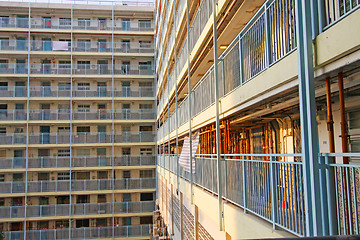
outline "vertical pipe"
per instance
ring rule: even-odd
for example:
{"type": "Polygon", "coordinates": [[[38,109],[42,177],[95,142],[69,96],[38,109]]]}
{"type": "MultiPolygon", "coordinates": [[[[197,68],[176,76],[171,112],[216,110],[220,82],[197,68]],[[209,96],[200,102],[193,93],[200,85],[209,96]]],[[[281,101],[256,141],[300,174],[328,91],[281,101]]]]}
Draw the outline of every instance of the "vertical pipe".
{"type": "Polygon", "coordinates": [[[176,164],[177,172],[176,170],[177,186],[177,192],[179,188],[179,156],[178,137],[178,111],[178,96],[177,77],[177,53],[176,46],[177,48],[176,39],[176,4],[175,0],[174,1],[173,14],[174,22],[173,26],[174,34],[174,69],[175,89],[175,119],[176,139],[176,164]]]}
{"type": "MultiPolygon", "coordinates": [[[[340,104],[340,109],[341,123],[340,121],[341,129],[342,151],[343,153],[347,153],[348,151],[348,143],[347,126],[345,112],[345,101],[344,96],[343,77],[343,72],[339,72],[338,75],[339,96],[340,104]]],[[[349,161],[348,157],[343,157],[343,164],[347,164],[350,162],[349,161]]]]}
{"type": "MultiPolygon", "coordinates": [[[[348,143],[347,126],[346,119],[344,90],[343,83],[343,72],[339,72],[338,75],[339,96],[340,106],[340,114],[341,120],[340,124],[341,128],[342,152],[347,154],[348,150],[348,143]]],[[[343,194],[345,195],[343,203],[344,204],[343,209],[344,207],[344,216],[346,219],[344,227],[345,226],[346,226],[344,230],[346,234],[350,234],[350,230],[351,226],[349,225],[350,221],[349,217],[351,210],[351,205],[347,204],[349,200],[347,197],[347,173],[345,170],[344,173],[340,178],[344,178],[344,190],[343,194]]],[[[349,164],[349,158],[347,157],[343,157],[343,164],[349,164]]]]}
{"type": "Polygon", "coordinates": [[[327,126],[329,141],[329,147],[330,153],[334,153],[335,151],[334,134],[334,130],[333,123],[334,125],[332,110],[331,94],[330,77],[327,77],[326,80],[326,90],[327,108],[327,126]]]}
{"type": "Polygon", "coordinates": [[[191,73],[190,56],[191,52],[190,47],[190,41],[189,43],[190,38],[189,33],[190,33],[189,4],[189,0],[186,0],[187,8],[186,12],[187,16],[187,39],[186,37],[188,55],[187,59],[187,63],[188,83],[188,96],[189,126],[189,147],[190,175],[191,195],[191,202],[193,205],[193,169],[192,148],[192,125],[191,120],[192,122],[191,105],[192,105],[191,100],[192,100],[191,93],[192,95],[191,86],[191,76],[190,78],[191,73]]]}
{"type": "Polygon", "coordinates": [[[29,2],[28,15],[28,46],[27,71],[27,110],[26,117],[27,115],[26,124],[26,157],[25,162],[26,160],[26,165],[25,178],[23,182],[25,183],[25,188],[24,205],[25,203],[24,212],[24,227],[23,225],[24,233],[24,240],[26,240],[26,236],[27,212],[27,200],[28,182],[28,178],[29,152],[28,154],[29,149],[28,144],[29,146],[29,119],[30,113],[29,115],[30,94],[30,47],[31,41],[30,43],[31,21],[31,2],[29,2]]]}
{"type": "Polygon", "coordinates": [[[298,68],[299,90],[299,102],[300,108],[302,155],[304,175],[304,190],[306,225],[306,236],[315,236],[322,235],[321,222],[321,205],[319,187],[319,164],[318,156],[319,150],[318,133],[316,119],[316,109],[313,60],[311,16],[307,13],[307,9],[311,9],[311,1],[301,0],[297,0],[295,8],[296,14],[296,36],[298,51],[298,68]]]}
{"type": "Polygon", "coordinates": [[[111,15],[112,23],[112,34],[111,36],[112,42],[111,46],[112,52],[111,62],[112,61],[111,65],[112,69],[111,68],[112,76],[112,141],[112,154],[111,158],[112,166],[112,174],[111,172],[112,180],[112,239],[116,238],[115,237],[115,200],[115,192],[114,194],[115,188],[115,177],[114,170],[115,150],[114,142],[115,140],[115,106],[114,97],[115,91],[114,93],[115,88],[114,79],[114,72],[115,68],[114,61],[114,21],[115,21],[114,14],[114,2],[112,2],[112,13],[111,11],[112,17],[111,15]]]}
{"type": "Polygon", "coordinates": [[[73,91],[73,8],[74,6],[72,4],[71,9],[71,38],[70,36],[71,42],[71,53],[70,82],[70,128],[69,133],[70,131],[70,137],[69,141],[70,145],[69,149],[70,153],[69,162],[69,210],[69,239],[71,239],[71,215],[72,209],[71,211],[72,194],[71,196],[72,185],[71,180],[72,182],[72,123],[73,107],[72,103],[73,91]]]}
{"type": "Polygon", "coordinates": [[[221,175],[221,167],[220,156],[221,158],[220,134],[219,107],[219,90],[218,67],[218,62],[217,29],[217,1],[213,0],[213,38],[214,60],[214,66],[215,88],[215,97],[216,131],[216,152],[217,164],[218,198],[218,203],[219,225],[219,230],[222,231],[224,230],[223,215],[222,190],[221,175]]]}

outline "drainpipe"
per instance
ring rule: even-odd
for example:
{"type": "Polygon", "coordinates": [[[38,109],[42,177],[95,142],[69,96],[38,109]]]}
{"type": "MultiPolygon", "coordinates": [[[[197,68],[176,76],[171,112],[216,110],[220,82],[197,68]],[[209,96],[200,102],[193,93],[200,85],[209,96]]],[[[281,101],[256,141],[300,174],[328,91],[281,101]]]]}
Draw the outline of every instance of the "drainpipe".
{"type": "MultiPolygon", "coordinates": [[[[348,151],[348,141],[347,126],[345,112],[345,102],[344,97],[343,78],[343,72],[339,72],[338,75],[339,95],[340,104],[340,108],[341,122],[340,121],[341,129],[342,151],[343,153],[347,153],[348,151]]],[[[343,164],[347,164],[350,162],[349,161],[348,157],[343,157],[343,164]]]]}
{"type": "Polygon", "coordinates": [[[222,231],[224,230],[224,216],[222,197],[222,193],[221,160],[221,146],[220,124],[219,115],[220,111],[219,106],[219,92],[218,65],[219,59],[218,61],[217,40],[217,19],[216,15],[217,5],[217,0],[213,0],[213,35],[214,57],[214,75],[215,81],[215,97],[216,131],[216,148],[217,168],[217,172],[218,194],[218,203],[219,225],[219,230],[222,231]]]}
{"type": "Polygon", "coordinates": [[[327,77],[326,80],[326,90],[327,108],[327,128],[329,136],[329,147],[330,153],[334,153],[335,152],[334,135],[334,130],[333,123],[334,125],[332,110],[331,94],[330,83],[330,77],[327,77]]]}
{"type": "MultiPolygon", "coordinates": [[[[342,150],[343,154],[348,152],[348,141],[347,126],[345,112],[344,87],[343,89],[343,72],[339,72],[338,75],[339,97],[340,103],[340,107],[341,123],[340,121],[341,129],[342,150]]],[[[346,234],[350,235],[350,228],[352,228],[351,223],[351,217],[350,213],[352,213],[351,205],[348,205],[349,198],[344,198],[344,202],[345,212],[347,213],[345,218],[346,234]]],[[[348,177],[346,172],[343,173],[344,185],[344,195],[348,197],[347,182],[348,177]]],[[[349,164],[349,160],[348,157],[343,157],[343,164],[349,164]]]]}

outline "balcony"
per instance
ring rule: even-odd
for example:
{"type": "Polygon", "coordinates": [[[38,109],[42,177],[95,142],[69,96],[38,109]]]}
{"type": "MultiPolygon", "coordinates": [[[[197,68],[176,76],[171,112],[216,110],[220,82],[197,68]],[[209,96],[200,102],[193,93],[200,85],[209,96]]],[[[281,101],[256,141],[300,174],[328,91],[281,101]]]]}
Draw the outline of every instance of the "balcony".
{"type": "MultiPolygon", "coordinates": [[[[79,30],[86,31],[124,31],[147,32],[154,32],[154,23],[151,21],[142,22],[142,21],[102,20],[84,20],[65,18],[59,19],[37,18],[31,18],[30,21],[31,25],[30,28],[34,31],[35,29],[58,30],[71,30],[71,27],[75,31],[79,30]]],[[[0,17],[0,28],[29,28],[29,18],[9,17],[0,17]]]]}
{"type": "MultiPolygon", "coordinates": [[[[49,52],[64,53],[70,54],[71,50],[73,51],[73,54],[80,53],[112,53],[112,51],[115,53],[154,53],[153,43],[124,42],[89,42],[73,41],[73,47],[71,47],[71,42],[50,41],[40,40],[30,40],[30,50],[36,52],[45,51],[44,55],[45,54],[49,54],[49,52]]],[[[29,42],[28,40],[14,40],[0,39],[0,51],[15,51],[12,53],[16,54],[16,52],[27,51],[29,50],[28,46],[29,42]]]]}
{"type": "MultiPolygon", "coordinates": [[[[152,78],[154,73],[152,65],[133,65],[113,64],[115,65],[107,64],[73,64],[73,68],[71,68],[71,64],[52,64],[30,63],[30,75],[48,75],[52,77],[59,75],[76,75],[117,75],[151,75],[152,78]]],[[[28,74],[28,64],[24,63],[0,63],[0,74],[12,75],[15,74],[28,74]]]]}
{"type": "MultiPolygon", "coordinates": [[[[82,87],[74,86],[72,92],[72,97],[83,97],[87,98],[100,97],[102,98],[107,97],[154,97],[154,87],[138,87],[134,86],[130,87],[129,86],[117,87],[82,87]]],[[[66,97],[70,97],[71,90],[71,86],[57,87],[59,86],[30,86],[30,97],[59,98],[66,97]]],[[[17,86],[0,86],[0,97],[4,98],[23,97],[27,97],[27,87],[17,86]]]]}
{"type": "MultiPolygon", "coordinates": [[[[127,155],[107,156],[109,155],[102,156],[98,156],[78,156],[66,157],[28,157],[28,169],[39,168],[69,168],[71,164],[71,168],[82,167],[96,167],[137,166],[155,166],[155,156],[151,155],[127,155]]],[[[2,157],[0,160],[0,169],[26,169],[26,157],[2,157]]]]}
{"type": "Polygon", "coordinates": [[[5,238],[9,240],[13,240],[24,239],[24,236],[26,233],[26,239],[70,239],[69,234],[71,234],[71,239],[103,239],[107,238],[138,237],[149,237],[149,232],[153,225],[130,225],[128,226],[100,227],[76,228],[66,229],[68,228],[58,229],[30,230],[28,230],[24,233],[24,231],[19,231],[5,232],[5,238]]]}
{"type": "MultiPolygon", "coordinates": [[[[45,217],[68,216],[71,212],[71,215],[78,215],[83,216],[87,215],[110,214],[135,213],[150,212],[152,213],[155,209],[155,201],[141,201],[139,202],[120,202],[94,203],[72,204],[40,205],[32,205],[26,206],[26,217],[45,217]]],[[[0,219],[25,218],[25,206],[7,206],[5,207],[0,207],[0,219]]]]}
{"type": "MultiPolygon", "coordinates": [[[[108,144],[115,143],[135,143],[154,142],[154,138],[155,136],[154,132],[148,132],[115,132],[113,135],[111,132],[107,132],[73,133],[74,134],[66,133],[35,133],[29,134],[29,144],[70,144],[70,136],[73,144],[88,144],[103,143],[108,144]]],[[[0,145],[13,145],[26,144],[26,140],[27,138],[25,133],[8,133],[1,136],[0,141],[0,145]]]]}
{"type": "Polygon", "coordinates": [[[90,191],[112,191],[113,189],[118,190],[143,189],[152,189],[156,187],[156,182],[155,178],[142,178],[138,179],[132,178],[127,179],[109,179],[87,180],[65,180],[43,181],[27,181],[29,182],[16,181],[0,182],[0,194],[15,193],[25,193],[25,187],[27,183],[27,193],[33,193],[56,192],[63,192],[90,191]]]}

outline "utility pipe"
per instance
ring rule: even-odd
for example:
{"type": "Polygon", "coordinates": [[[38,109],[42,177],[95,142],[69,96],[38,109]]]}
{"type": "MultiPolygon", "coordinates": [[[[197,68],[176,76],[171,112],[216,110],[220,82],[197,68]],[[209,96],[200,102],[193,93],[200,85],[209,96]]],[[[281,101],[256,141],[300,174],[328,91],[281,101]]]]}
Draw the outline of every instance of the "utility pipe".
{"type": "Polygon", "coordinates": [[[221,161],[220,157],[221,151],[220,141],[221,141],[220,131],[219,110],[220,112],[219,105],[219,92],[218,65],[219,59],[218,61],[217,30],[217,19],[216,17],[217,1],[213,0],[213,35],[214,57],[214,68],[215,90],[215,100],[216,122],[216,147],[217,169],[217,173],[218,195],[218,203],[219,225],[219,230],[222,231],[224,230],[223,221],[224,218],[223,213],[222,192],[221,161]]]}
{"type": "Polygon", "coordinates": [[[334,135],[334,129],[333,125],[334,125],[332,110],[331,94],[330,81],[330,77],[327,77],[326,80],[326,90],[327,108],[327,127],[329,138],[329,149],[330,153],[334,153],[335,152],[334,135]]]}
{"type": "MultiPolygon", "coordinates": [[[[339,72],[338,75],[339,96],[340,103],[340,107],[341,123],[340,121],[341,129],[342,151],[343,153],[347,153],[348,151],[348,141],[347,126],[345,112],[345,103],[344,96],[343,77],[343,72],[339,72]]],[[[350,162],[349,161],[348,157],[343,157],[343,164],[347,164],[350,162]]]]}

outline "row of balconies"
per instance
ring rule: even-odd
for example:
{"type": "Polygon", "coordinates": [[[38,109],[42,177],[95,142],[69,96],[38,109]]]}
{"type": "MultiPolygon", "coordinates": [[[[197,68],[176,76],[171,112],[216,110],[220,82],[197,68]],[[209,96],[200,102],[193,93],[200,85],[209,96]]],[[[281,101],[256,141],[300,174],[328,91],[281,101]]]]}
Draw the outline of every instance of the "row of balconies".
{"type": "Polygon", "coordinates": [[[150,166],[155,165],[155,155],[132,155],[100,156],[94,155],[96,156],[78,156],[66,157],[59,157],[57,156],[53,157],[49,156],[45,157],[29,157],[27,163],[25,157],[0,157],[0,169],[10,169],[29,168],[27,169],[36,168],[63,168],[76,167],[101,167],[124,166],[150,166]]]}
{"type": "Polygon", "coordinates": [[[109,132],[86,132],[84,133],[29,133],[28,136],[24,133],[8,133],[1,135],[0,140],[0,145],[17,145],[26,144],[27,136],[29,141],[28,140],[29,145],[36,144],[70,144],[70,137],[72,144],[77,144],[112,143],[129,143],[150,142],[154,142],[154,138],[155,136],[154,132],[117,132],[113,133],[109,132]]]}
{"type": "Polygon", "coordinates": [[[58,240],[73,239],[103,239],[110,238],[115,239],[127,237],[149,237],[150,230],[152,229],[152,225],[128,225],[130,226],[98,227],[75,228],[67,229],[69,228],[57,229],[29,230],[23,231],[17,231],[5,232],[5,239],[12,240],[27,239],[54,239],[58,240]]]}
{"type": "MultiPolygon", "coordinates": [[[[30,28],[37,29],[52,29],[85,30],[92,31],[96,30],[119,31],[154,31],[154,23],[150,20],[139,20],[135,21],[125,20],[92,20],[82,19],[60,18],[50,19],[52,18],[30,18],[30,28]]],[[[0,28],[29,28],[29,19],[25,17],[12,17],[2,16],[0,19],[0,28]]]]}
{"type": "MultiPolygon", "coordinates": [[[[81,86],[73,86],[72,91],[72,97],[132,97],[154,97],[154,87],[143,87],[127,86],[109,87],[103,86],[99,87],[81,86]]],[[[30,97],[70,97],[71,93],[71,86],[30,86],[30,97]]],[[[27,87],[23,86],[0,86],[0,97],[27,97],[27,87]]]]}
{"type": "MultiPolygon", "coordinates": [[[[138,202],[117,202],[95,203],[88,203],[66,204],[44,205],[30,205],[26,206],[26,217],[47,217],[64,216],[75,215],[93,215],[110,214],[133,213],[150,212],[152,213],[155,209],[155,201],[140,201],[138,202]]],[[[25,206],[6,206],[4,207],[0,207],[0,219],[17,218],[25,218],[25,206]]]]}
{"type": "MultiPolygon", "coordinates": [[[[155,119],[155,113],[154,109],[85,109],[87,110],[79,109],[72,109],[72,120],[124,120],[155,119]]],[[[50,120],[70,120],[71,116],[70,109],[29,109],[29,121],[50,120]]],[[[27,110],[12,109],[2,110],[0,108],[0,121],[22,121],[27,120],[27,110]]]]}
{"type": "MultiPolygon", "coordinates": [[[[112,75],[110,74],[119,75],[149,75],[153,76],[154,72],[153,65],[145,64],[147,65],[113,64],[73,64],[73,68],[71,68],[71,64],[50,64],[34,63],[30,63],[30,74],[52,75],[53,78],[56,74],[63,75],[68,75],[72,74],[77,75],[112,75]]],[[[28,74],[28,63],[0,63],[0,74],[28,74]]]]}
{"type": "Polygon", "coordinates": [[[121,179],[106,179],[84,180],[65,180],[43,181],[10,181],[0,182],[0,194],[13,193],[25,193],[26,190],[28,194],[29,193],[56,192],[93,191],[117,190],[132,189],[152,189],[156,187],[156,178],[125,178],[121,179]]]}
{"type": "MultiPolygon", "coordinates": [[[[115,53],[153,53],[154,51],[152,43],[146,43],[114,42],[88,42],[74,41],[75,45],[71,48],[71,42],[66,42],[46,40],[30,40],[30,51],[45,51],[68,52],[91,52],[89,53],[95,52],[100,53],[105,52],[111,53],[112,51],[115,53]]],[[[14,40],[0,39],[0,51],[28,51],[28,40],[14,40]]]]}

